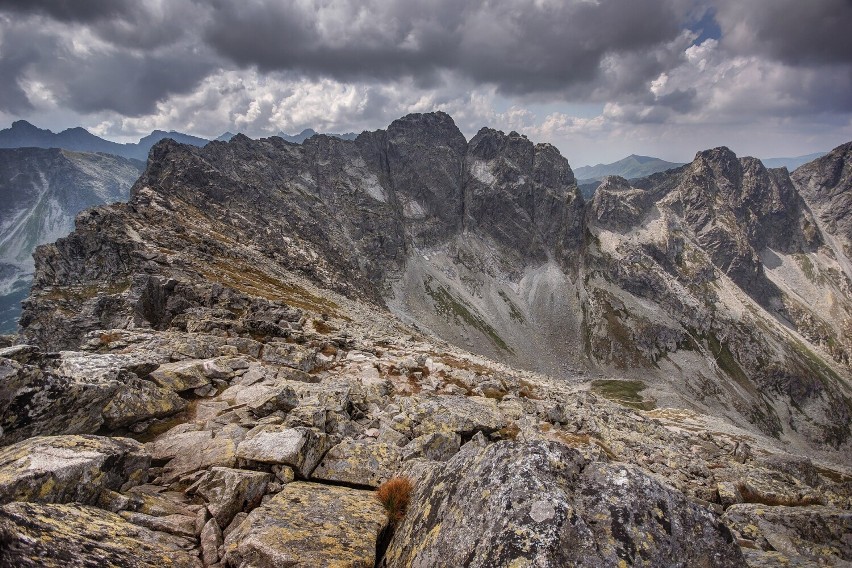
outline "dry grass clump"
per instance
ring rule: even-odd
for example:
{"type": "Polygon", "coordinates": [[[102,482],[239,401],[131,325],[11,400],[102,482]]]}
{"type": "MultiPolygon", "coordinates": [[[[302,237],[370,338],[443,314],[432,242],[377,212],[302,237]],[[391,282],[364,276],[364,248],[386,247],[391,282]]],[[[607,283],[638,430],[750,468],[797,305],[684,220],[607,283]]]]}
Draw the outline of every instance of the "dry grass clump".
{"type": "Polygon", "coordinates": [[[376,497],[385,509],[390,523],[394,524],[401,520],[404,516],[410,499],[410,495],[413,488],[411,480],[406,477],[395,477],[381,484],[376,491],[376,497]]]}

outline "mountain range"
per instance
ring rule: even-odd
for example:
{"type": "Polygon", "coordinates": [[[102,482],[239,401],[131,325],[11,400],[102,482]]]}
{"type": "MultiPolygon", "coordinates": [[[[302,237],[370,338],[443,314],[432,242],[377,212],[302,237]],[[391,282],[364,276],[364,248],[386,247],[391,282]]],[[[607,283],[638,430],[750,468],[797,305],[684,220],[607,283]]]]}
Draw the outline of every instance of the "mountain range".
{"type": "Polygon", "coordinates": [[[201,147],[165,140],[155,144],[127,202],[96,207],[78,215],[73,233],[35,249],[35,274],[14,344],[0,351],[0,526],[10,563],[23,562],[36,546],[41,557],[151,564],[166,556],[176,565],[264,566],[285,563],[329,565],[355,561],[367,566],[543,566],[661,565],[746,566],[848,563],[852,467],[852,225],[852,141],[790,173],[721,147],[698,152],[692,162],[638,179],[605,176],[591,199],[583,198],[573,169],[555,147],[485,127],[468,141],[448,114],[412,114],[350,140],[318,135],[295,145],[277,137],[255,140],[239,135],[201,147]],[[407,512],[375,501],[394,487],[408,500],[407,512]],[[86,474],[92,484],[65,483],[86,474]]]}
{"type": "Polygon", "coordinates": [[[14,121],[10,128],[0,130],[0,148],[22,148],[26,147],[49,148],[60,148],[73,151],[106,153],[130,159],[146,161],[150,148],[157,142],[168,137],[184,143],[200,146],[205,145],[209,140],[173,131],[168,132],[157,130],[142,138],[135,144],[130,143],[122,144],[106,140],[95,135],[80,127],[70,128],[58,133],[38,128],[24,120],[14,121]]]}
{"type": "MultiPolygon", "coordinates": [[[[318,133],[314,129],[308,128],[303,130],[299,134],[291,135],[281,132],[277,135],[286,141],[299,144],[318,133]]],[[[350,133],[341,134],[333,133],[325,133],[326,136],[348,140],[354,140],[358,134],[350,132],[350,133]]]]}

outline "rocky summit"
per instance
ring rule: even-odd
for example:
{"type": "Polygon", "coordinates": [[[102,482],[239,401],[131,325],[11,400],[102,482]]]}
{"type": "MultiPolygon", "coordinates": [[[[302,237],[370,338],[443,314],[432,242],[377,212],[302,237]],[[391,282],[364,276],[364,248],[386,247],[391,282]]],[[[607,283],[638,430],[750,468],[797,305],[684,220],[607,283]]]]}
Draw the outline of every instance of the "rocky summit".
{"type": "Polygon", "coordinates": [[[413,114],[349,141],[317,134],[297,145],[276,137],[254,141],[241,135],[200,148],[165,140],[154,146],[128,203],[96,207],[77,216],[75,232],[35,251],[35,278],[15,337],[7,337],[0,354],[0,566],[421,567],[702,566],[844,566],[852,562],[852,367],[852,272],[847,221],[852,155],[847,144],[791,173],[719,148],[698,153],[692,163],[641,179],[605,178],[591,200],[583,199],[568,161],[552,146],[486,128],[467,141],[448,114],[413,114]],[[392,485],[399,477],[411,482],[410,494],[379,501],[392,485]]]}

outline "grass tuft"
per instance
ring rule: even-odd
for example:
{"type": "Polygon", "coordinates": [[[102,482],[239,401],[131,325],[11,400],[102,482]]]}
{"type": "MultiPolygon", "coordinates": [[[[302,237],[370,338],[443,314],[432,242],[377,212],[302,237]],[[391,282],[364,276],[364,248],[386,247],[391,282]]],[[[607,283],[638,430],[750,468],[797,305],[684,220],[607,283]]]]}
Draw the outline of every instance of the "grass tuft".
{"type": "Polygon", "coordinates": [[[411,480],[406,477],[394,477],[381,485],[376,491],[376,497],[385,509],[390,523],[395,524],[401,520],[404,516],[410,499],[410,495],[413,488],[411,480]]]}

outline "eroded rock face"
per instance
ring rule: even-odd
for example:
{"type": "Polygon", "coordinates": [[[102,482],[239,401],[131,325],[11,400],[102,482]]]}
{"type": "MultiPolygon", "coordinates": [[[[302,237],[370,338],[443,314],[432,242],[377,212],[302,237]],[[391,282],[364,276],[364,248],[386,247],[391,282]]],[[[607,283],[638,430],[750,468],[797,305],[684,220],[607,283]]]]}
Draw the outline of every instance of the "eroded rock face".
{"type": "Polygon", "coordinates": [[[444,465],[437,466],[418,477],[409,511],[395,533],[385,556],[386,567],[453,565],[475,567],[498,566],[584,566],[653,565],[746,566],[732,535],[717,516],[695,505],[676,491],[629,465],[588,462],[580,453],[557,443],[521,443],[500,442],[483,449],[466,448],[444,465]]]}
{"type": "Polygon", "coordinates": [[[226,538],[225,565],[234,568],[251,566],[258,568],[274,568],[278,566],[345,566],[369,568],[375,565],[376,541],[386,522],[385,512],[371,492],[304,482],[295,482],[289,484],[266,504],[253,511],[240,526],[226,538]]]}
{"type": "Polygon", "coordinates": [[[93,503],[104,489],[117,491],[144,482],[151,459],[141,444],[131,439],[94,436],[53,436],[49,437],[35,437],[0,449],[0,502],[25,501],[48,503],[65,503],[70,502],[93,503]]]}
{"type": "Polygon", "coordinates": [[[113,429],[125,427],[138,422],[171,415],[184,410],[186,403],[172,390],[160,388],[153,383],[139,378],[130,368],[145,371],[152,363],[114,355],[102,357],[66,352],[59,358],[34,353],[28,357],[30,363],[22,364],[10,359],[0,359],[0,443],[8,444],[41,434],[84,434],[95,433],[103,426],[113,429]]]}
{"type": "Polygon", "coordinates": [[[838,238],[847,257],[852,253],[852,190],[852,143],[848,143],[834,149],[828,154],[796,169],[791,175],[797,189],[823,224],[827,231],[838,238]]]}

